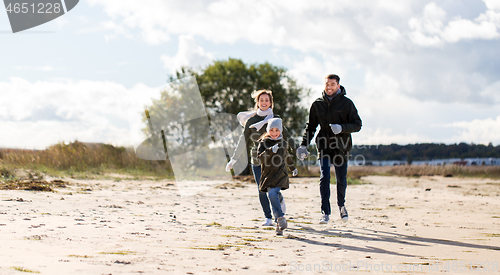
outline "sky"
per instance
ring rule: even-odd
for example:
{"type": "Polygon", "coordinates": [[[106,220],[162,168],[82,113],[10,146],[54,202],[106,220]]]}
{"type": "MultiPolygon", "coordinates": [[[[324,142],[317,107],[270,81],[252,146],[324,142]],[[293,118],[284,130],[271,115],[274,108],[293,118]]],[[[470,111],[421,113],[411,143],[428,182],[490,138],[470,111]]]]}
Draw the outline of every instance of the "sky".
{"type": "Polygon", "coordinates": [[[352,135],[354,144],[468,143],[500,145],[500,0],[444,0],[440,1],[410,0],[309,1],[279,0],[274,1],[212,0],[80,0],[79,4],[64,16],[26,31],[13,34],[6,11],[0,11],[0,148],[42,149],[59,142],[101,142],[123,146],[131,145],[128,111],[134,104],[147,104],[136,98],[149,98],[167,83],[169,76],[182,66],[202,68],[215,60],[238,58],[249,64],[266,62],[283,67],[304,87],[312,89],[311,96],[302,98],[301,104],[308,109],[314,99],[321,95],[325,76],[332,73],[338,74],[349,98],[353,100],[364,123],[361,131],[352,135]]]}

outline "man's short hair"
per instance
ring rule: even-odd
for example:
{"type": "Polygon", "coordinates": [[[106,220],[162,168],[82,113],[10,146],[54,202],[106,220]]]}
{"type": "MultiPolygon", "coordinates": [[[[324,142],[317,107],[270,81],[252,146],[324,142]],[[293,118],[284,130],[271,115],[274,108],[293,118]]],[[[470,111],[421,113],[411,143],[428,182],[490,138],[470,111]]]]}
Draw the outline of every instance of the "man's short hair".
{"type": "Polygon", "coordinates": [[[325,79],[325,83],[327,80],[328,79],[333,79],[337,81],[337,84],[341,83],[340,82],[340,77],[338,75],[334,74],[330,74],[326,76],[325,79]]]}

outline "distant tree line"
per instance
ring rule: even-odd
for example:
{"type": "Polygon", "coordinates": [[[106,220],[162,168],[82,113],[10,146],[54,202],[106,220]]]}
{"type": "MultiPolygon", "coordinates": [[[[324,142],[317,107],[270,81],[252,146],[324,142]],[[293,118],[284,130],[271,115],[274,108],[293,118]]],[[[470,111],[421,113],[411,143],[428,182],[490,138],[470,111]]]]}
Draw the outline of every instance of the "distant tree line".
{"type": "Polygon", "coordinates": [[[487,145],[479,144],[473,144],[461,143],[448,145],[444,144],[426,143],[420,144],[399,145],[397,144],[383,145],[357,145],[353,146],[352,155],[363,155],[366,160],[405,160],[410,163],[415,160],[426,160],[439,159],[458,158],[462,159],[467,158],[500,158],[500,146],[493,146],[491,142],[487,145]]]}

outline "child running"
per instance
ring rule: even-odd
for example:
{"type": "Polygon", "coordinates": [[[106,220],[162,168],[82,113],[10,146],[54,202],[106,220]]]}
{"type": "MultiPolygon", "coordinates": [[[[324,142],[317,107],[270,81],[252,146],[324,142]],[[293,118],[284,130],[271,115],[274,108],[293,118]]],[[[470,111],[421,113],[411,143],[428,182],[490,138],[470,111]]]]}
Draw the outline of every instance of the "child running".
{"type": "Polygon", "coordinates": [[[287,222],[284,216],[286,210],[282,208],[281,201],[283,201],[281,191],[289,188],[289,182],[288,173],[285,164],[292,172],[292,176],[296,176],[298,172],[294,165],[293,160],[287,152],[288,143],[283,139],[282,132],[282,120],[279,118],[271,118],[267,124],[267,132],[259,140],[258,151],[258,155],[261,165],[262,174],[259,185],[260,192],[269,192],[269,198],[277,224],[276,227],[276,235],[283,235],[283,230],[287,228],[287,222]]]}

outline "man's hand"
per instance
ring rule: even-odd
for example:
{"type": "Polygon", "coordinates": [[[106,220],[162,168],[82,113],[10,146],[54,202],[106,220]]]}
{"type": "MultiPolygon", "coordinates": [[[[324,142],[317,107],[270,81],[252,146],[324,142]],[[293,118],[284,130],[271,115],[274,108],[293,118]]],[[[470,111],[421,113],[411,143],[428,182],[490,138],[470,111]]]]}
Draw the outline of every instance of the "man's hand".
{"type": "Polygon", "coordinates": [[[329,124],[331,128],[333,133],[336,134],[338,134],[342,132],[342,128],[341,125],[337,124],[329,124]]]}
{"type": "Polygon", "coordinates": [[[302,161],[303,160],[310,154],[307,150],[306,146],[302,145],[298,148],[297,147],[296,154],[297,158],[302,161]]]}
{"type": "Polygon", "coordinates": [[[276,144],[275,145],[271,147],[273,153],[276,153],[278,150],[279,146],[280,145],[276,144]]]}
{"type": "Polygon", "coordinates": [[[236,162],[236,160],[232,159],[227,163],[226,168],[226,172],[230,172],[231,169],[233,169],[233,166],[236,162]]]}

